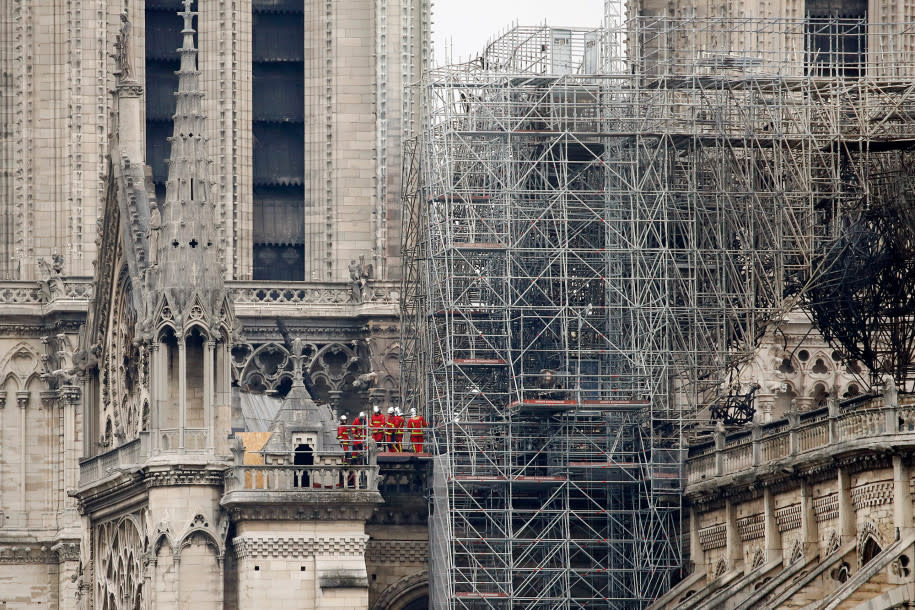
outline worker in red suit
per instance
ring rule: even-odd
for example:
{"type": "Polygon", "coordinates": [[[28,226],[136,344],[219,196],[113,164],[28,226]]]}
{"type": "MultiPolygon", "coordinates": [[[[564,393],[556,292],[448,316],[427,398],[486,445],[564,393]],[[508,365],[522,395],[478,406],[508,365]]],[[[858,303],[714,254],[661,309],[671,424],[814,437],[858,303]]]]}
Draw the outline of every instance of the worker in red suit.
{"type": "Polygon", "coordinates": [[[404,425],[405,421],[399,408],[393,408],[393,414],[388,417],[388,423],[390,431],[391,441],[391,450],[397,452],[403,451],[403,447],[402,442],[404,425]]]}
{"type": "Polygon", "coordinates": [[[422,453],[424,446],[424,431],[428,424],[426,420],[421,415],[417,415],[416,408],[411,408],[410,413],[410,417],[406,423],[406,427],[409,434],[410,443],[412,446],[412,450],[416,453],[422,453]]]}
{"type": "Polygon", "coordinates": [[[364,456],[364,441],[366,433],[365,428],[366,425],[365,412],[360,412],[358,416],[353,419],[351,426],[350,434],[352,439],[353,452],[352,459],[353,463],[361,462],[364,456]]]}
{"type": "Polygon", "coordinates": [[[337,438],[345,454],[347,461],[350,461],[352,457],[349,450],[350,428],[348,424],[346,414],[340,416],[340,424],[338,425],[337,438]]]}
{"type": "Polygon", "coordinates": [[[373,439],[378,445],[379,452],[384,450],[384,442],[386,423],[386,419],[384,415],[377,404],[373,406],[373,412],[370,421],[371,434],[373,439]]]}
{"type": "Polygon", "coordinates": [[[395,451],[393,439],[394,431],[394,424],[393,420],[395,412],[394,407],[389,407],[387,411],[384,438],[384,442],[385,446],[388,451],[395,451]]]}

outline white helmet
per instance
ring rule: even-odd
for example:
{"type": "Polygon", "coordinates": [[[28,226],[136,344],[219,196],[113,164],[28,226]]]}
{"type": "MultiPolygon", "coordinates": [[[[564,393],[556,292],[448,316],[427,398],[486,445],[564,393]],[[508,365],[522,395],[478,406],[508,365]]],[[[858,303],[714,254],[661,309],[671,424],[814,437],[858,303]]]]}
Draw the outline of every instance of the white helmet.
{"type": "Polygon", "coordinates": [[[362,411],[359,413],[359,417],[361,418],[364,418],[366,415],[364,411],[362,411]]]}
{"type": "Polygon", "coordinates": [[[377,405],[373,405],[373,413],[380,413],[380,407],[377,405]]]}
{"type": "Polygon", "coordinates": [[[402,416],[403,412],[402,411],[398,406],[396,409],[395,407],[395,414],[398,416],[402,416]]]}
{"type": "Polygon", "coordinates": [[[342,415],[340,415],[340,420],[344,422],[347,420],[347,416],[344,414],[342,415]]]}
{"type": "Polygon", "coordinates": [[[410,413],[413,417],[414,416],[417,414],[416,408],[412,408],[410,409],[410,413]]]}
{"type": "Polygon", "coordinates": [[[394,407],[389,407],[387,411],[388,415],[394,414],[395,410],[394,407]]]}

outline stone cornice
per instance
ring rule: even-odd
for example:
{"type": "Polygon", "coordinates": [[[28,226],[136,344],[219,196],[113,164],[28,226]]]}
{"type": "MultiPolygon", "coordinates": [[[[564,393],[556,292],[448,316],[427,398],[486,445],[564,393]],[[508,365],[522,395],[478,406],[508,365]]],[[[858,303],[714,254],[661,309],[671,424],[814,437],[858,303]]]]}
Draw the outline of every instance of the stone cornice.
{"type": "Polygon", "coordinates": [[[239,494],[249,492],[230,492],[223,497],[221,504],[234,522],[243,521],[353,521],[364,522],[369,519],[377,503],[381,502],[381,496],[376,492],[316,492],[309,497],[306,492],[290,495],[287,502],[279,502],[266,496],[259,501],[252,496],[239,499],[239,494]]]}
{"type": "Polygon", "coordinates": [[[355,556],[362,557],[365,553],[368,536],[364,535],[345,537],[291,537],[243,535],[232,539],[232,546],[238,559],[256,559],[260,558],[271,559],[279,557],[290,558],[303,558],[317,555],[346,556],[355,556]]]}
{"type": "Polygon", "coordinates": [[[0,565],[39,564],[55,564],[66,561],[79,561],[80,545],[78,541],[64,541],[50,542],[0,542],[0,565]]]}
{"type": "Polygon", "coordinates": [[[141,498],[145,498],[146,489],[143,483],[143,474],[137,470],[120,470],[102,479],[97,480],[68,494],[77,499],[79,512],[83,515],[94,515],[120,505],[137,501],[141,498]]]}

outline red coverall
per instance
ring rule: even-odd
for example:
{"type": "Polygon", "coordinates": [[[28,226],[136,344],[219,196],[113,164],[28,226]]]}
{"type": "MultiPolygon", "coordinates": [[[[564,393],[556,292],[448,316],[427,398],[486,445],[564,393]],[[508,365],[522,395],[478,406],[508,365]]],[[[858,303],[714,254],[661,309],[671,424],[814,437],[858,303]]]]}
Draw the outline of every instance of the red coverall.
{"type": "Polygon", "coordinates": [[[417,453],[422,453],[424,444],[424,430],[428,425],[425,419],[421,415],[417,415],[408,419],[406,425],[409,433],[413,451],[417,453]]]}
{"type": "Polygon", "coordinates": [[[349,426],[345,424],[341,424],[338,426],[337,437],[344,451],[348,453],[349,447],[349,426]]]}
{"type": "Polygon", "coordinates": [[[392,451],[398,452],[403,451],[402,441],[403,439],[404,424],[405,422],[402,416],[395,414],[388,420],[389,427],[392,429],[391,435],[392,451]]]}
{"type": "Polygon", "coordinates": [[[383,449],[383,443],[385,432],[386,418],[384,414],[380,413],[372,413],[370,420],[371,434],[373,439],[379,444],[379,449],[383,449]]]}
{"type": "Polygon", "coordinates": [[[365,433],[364,422],[357,415],[353,420],[351,425],[353,445],[354,458],[361,455],[363,451],[365,433]]]}

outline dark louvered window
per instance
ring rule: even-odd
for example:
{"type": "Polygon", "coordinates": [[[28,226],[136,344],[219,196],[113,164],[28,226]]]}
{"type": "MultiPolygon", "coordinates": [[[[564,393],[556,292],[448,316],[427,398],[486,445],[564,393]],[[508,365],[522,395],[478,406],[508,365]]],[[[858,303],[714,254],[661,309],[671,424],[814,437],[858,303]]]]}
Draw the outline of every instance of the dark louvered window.
{"type": "Polygon", "coordinates": [[[175,72],[179,69],[180,61],[178,50],[182,44],[181,31],[184,24],[178,12],[184,9],[180,0],[147,0],[145,13],[146,83],[146,162],[151,166],[157,199],[164,200],[168,169],[167,162],[170,152],[170,145],[167,139],[172,135],[175,106],[175,95],[178,80],[175,72]]]}
{"type": "Polygon", "coordinates": [[[252,45],[253,181],[253,206],[254,280],[304,281],[304,135],[303,126],[304,26],[303,3],[289,0],[253,0],[252,45]]]}

